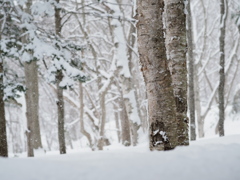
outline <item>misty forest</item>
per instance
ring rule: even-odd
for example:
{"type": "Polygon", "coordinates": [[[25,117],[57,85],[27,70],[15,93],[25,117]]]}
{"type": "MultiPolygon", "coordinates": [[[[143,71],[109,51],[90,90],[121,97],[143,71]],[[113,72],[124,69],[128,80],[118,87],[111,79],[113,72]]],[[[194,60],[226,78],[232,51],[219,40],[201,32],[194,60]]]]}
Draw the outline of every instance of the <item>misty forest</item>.
{"type": "Polygon", "coordinates": [[[80,179],[116,180],[128,179],[137,180],[158,179],[179,180],[226,179],[236,180],[240,178],[239,171],[240,131],[240,0],[0,0],[0,180],[7,180],[75,180],[80,179]]]}

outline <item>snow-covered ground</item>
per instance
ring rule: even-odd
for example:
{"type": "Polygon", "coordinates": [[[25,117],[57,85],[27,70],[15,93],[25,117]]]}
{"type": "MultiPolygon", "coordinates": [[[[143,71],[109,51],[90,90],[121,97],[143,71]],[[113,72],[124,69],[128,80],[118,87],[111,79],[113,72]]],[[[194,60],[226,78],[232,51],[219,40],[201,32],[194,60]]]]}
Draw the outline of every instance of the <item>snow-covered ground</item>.
{"type": "Polygon", "coordinates": [[[150,152],[147,147],[148,145],[143,143],[137,147],[123,147],[120,145],[105,147],[105,151],[100,151],[92,152],[87,149],[82,149],[71,151],[66,155],[59,155],[55,152],[49,152],[34,158],[10,158],[6,159],[0,158],[0,179],[3,180],[151,180],[226,180],[240,180],[240,135],[230,135],[225,137],[199,140],[191,143],[190,147],[179,147],[172,151],[164,152],[150,152]]]}

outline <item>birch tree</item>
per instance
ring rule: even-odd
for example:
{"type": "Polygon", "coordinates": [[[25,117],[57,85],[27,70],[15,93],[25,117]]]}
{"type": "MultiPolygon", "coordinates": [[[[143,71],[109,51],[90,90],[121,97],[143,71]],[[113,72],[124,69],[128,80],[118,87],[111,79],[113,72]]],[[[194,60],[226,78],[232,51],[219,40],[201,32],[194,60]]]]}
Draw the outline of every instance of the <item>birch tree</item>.
{"type": "Polygon", "coordinates": [[[188,63],[188,87],[189,93],[188,91],[189,97],[189,105],[190,123],[190,139],[192,140],[196,140],[196,133],[195,114],[195,98],[194,89],[195,91],[194,80],[195,73],[194,68],[195,68],[194,63],[194,57],[193,53],[194,47],[192,27],[192,21],[191,4],[191,0],[188,0],[186,7],[187,9],[187,37],[188,51],[187,55],[188,63]]]}
{"type": "Polygon", "coordinates": [[[171,84],[172,82],[170,72],[168,68],[166,53],[165,42],[163,27],[163,21],[162,21],[164,9],[164,1],[162,0],[154,2],[150,1],[140,0],[137,2],[138,24],[137,22],[138,38],[138,42],[140,61],[142,65],[142,70],[146,86],[148,101],[149,136],[150,140],[150,150],[168,150],[172,149],[176,147],[178,143],[177,135],[176,106],[173,95],[173,90],[171,84]]]}
{"type": "Polygon", "coordinates": [[[180,0],[169,0],[165,1],[166,35],[166,47],[170,68],[172,80],[174,95],[176,106],[176,114],[178,125],[178,131],[177,129],[178,137],[178,145],[189,145],[188,132],[188,128],[187,105],[187,77],[186,54],[187,48],[186,35],[186,16],[184,11],[185,9],[184,1],[180,0]]]}

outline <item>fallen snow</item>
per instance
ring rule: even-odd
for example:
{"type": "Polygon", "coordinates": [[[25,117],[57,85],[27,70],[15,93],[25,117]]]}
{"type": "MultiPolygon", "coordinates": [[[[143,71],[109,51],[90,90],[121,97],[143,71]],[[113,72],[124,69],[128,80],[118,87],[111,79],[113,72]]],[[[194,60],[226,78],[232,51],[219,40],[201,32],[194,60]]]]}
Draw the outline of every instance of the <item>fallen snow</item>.
{"type": "Polygon", "coordinates": [[[70,152],[66,155],[58,155],[57,153],[49,152],[38,157],[32,158],[10,158],[6,159],[0,158],[0,179],[3,180],[151,180],[212,180],[240,180],[240,135],[233,135],[220,138],[205,139],[194,142],[188,147],[179,147],[172,151],[164,152],[150,152],[144,143],[137,147],[125,147],[117,145],[106,147],[104,151],[98,151],[94,152],[84,149],[75,150],[70,152]]]}

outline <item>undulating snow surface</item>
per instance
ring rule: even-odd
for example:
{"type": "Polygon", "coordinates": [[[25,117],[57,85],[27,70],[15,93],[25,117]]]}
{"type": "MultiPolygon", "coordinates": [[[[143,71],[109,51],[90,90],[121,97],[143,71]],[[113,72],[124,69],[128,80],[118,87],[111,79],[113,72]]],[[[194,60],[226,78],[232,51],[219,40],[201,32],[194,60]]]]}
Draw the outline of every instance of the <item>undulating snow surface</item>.
{"type": "Polygon", "coordinates": [[[240,135],[231,135],[226,137],[201,140],[194,142],[188,147],[179,147],[172,151],[164,152],[150,152],[147,147],[147,144],[142,144],[137,147],[123,147],[118,145],[107,147],[102,152],[98,151],[94,152],[85,149],[75,150],[70,152],[66,155],[59,155],[55,152],[44,154],[34,158],[10,158],[6,159],[0,158],[0,179],[3,180],[151,180],[236,180],[240,180],[240,135]]]}

